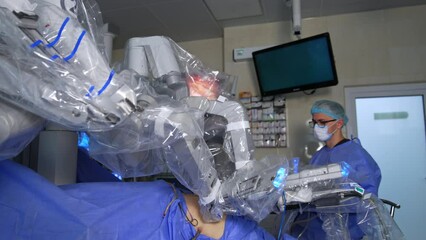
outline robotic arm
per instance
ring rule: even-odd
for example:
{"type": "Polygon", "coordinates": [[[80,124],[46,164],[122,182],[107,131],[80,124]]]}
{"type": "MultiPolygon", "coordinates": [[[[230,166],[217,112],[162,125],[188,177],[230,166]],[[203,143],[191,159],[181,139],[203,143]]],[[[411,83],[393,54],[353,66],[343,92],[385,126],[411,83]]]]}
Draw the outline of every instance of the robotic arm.
{"type": "Polygon", "coordinates": [[[35,138],[38,133],[42,130],[45,125],[45,120],[29,112],[23,110],[15,106],[0,99],[0,161],[2,160],[11,158],[19,154],[29,142],[35,138]]]}
{"type": "Polygon", "coordinates": [[[9,101],[16,102],[17,97],[23,101],[19,104],[27,110],[36,111],[38,115],[58,122],[73,129],[84,129],[88,126],[93,130],[107,129],[123,121],[130,112],[136,105],[135,94],[131,88],[131,82],[127,81],[110,69],[107,63],[90,36],[74,17],[56,6],[41,1],[32,4],[33,8],[32,13],[24,13],[15,9],[2,8],[0,13],[2,21],[1,27],[2,37],[0,52],[0,57],[4,66],[0,70],[4,80],[1,89],[3,97],[9,101]]]}
{"type": "MultiPolygon", "coordinates": [[[[197,138],[201,143],[197,148],[193,148],[194,140],[188,137],[184,137],[185,141],[170,145],[165,152],[168,153],[173,150],[168,156],[172,159],[189,154],[177,161],[166,160],[170,169],[179,180],[187,186],[192,186],[196,182],[210,187],[209,194],[199,195],[201,207],[208,219],[214,221],[220,219],[224,213],[239,215],[247,215],[259,221],[268,214],[266,209],[272,209],[281,192],[282,186],[274,187],[271,180],[276,177],[278,169],[284,165],[283,159],[256,161],[253,157],[254,150],[245,108],[239,103],[220,95],[222,79],[227,79],[223,75],[208,73],[194,61],[192,56],[180,53],[181,49],[169,39],[165,37],[156,36],[145,38],[134,38],[129,40],[126,50],[127,56],[125,61],[129,68],[136,70],[142,76],[154,76],[152,84],[156,90],[165,93],[171,92],[182,93],[177,95],[169,94],[172,98],[179,99],[192,109],[196,109],[204,114],[204,122],[200,124],[204,129],[204,139],[197,138]],[[196,173],[194,178],[182,177],[194,175],[196,173]],[[266,198],[270,199],[270,203],[266,204],[266,198]],[[199,151],[201,144],[204,151],[199,151]],[[252,201],[249,205],[247,201],[252,201]],[[259,209],[260,205],[263,210],[259,209]],[[189,164],[181,164],[185,162],[189,164]]],[[[187,122],[187,116],[182,115],[179,123],[187,122]]],[[[191,132],[192,126],[187,124],[188,128],[182,132],[191,132]]],[[[186,128],[184,123],[180,129],[186,128]]]]}
{"type": "Polygon", "coordinates": [[[165,94],[175,99],[180,100],[189,96],[187,85],[185,77],[182,73],[172,45],[168,38],[159,36],[152,36],[154,37],[134,38],[129,39],[126,50],[127,54],[126,62],[129,69],[132,69],[142,76],[147,77],[151,77],[150,74],[154,79],[154,88],[161,94],[165,94]]]}
{"type": "MultiPolygon", "coordinates": [[[[2,82],[0,89],[2,98],[50,120],[66,126],[70,129],[88,131],[101,149],[108,150],[120,149],[121,160],[125,162],[134,162],[136,153],[158,148],[165,148],[166,156],[175,153],[176,157],[166,157],[166,161],[171,163],[179,162],[177,169],[184,169],[178,177],[195,187],[200,185],[198,179],[191,179],[191,173],[197,177],[201,175],[200,171],[215,180],[214,168],[201,166],[210,163],[207,147],[203,145],[201,130],[196,130],[197,124],[184,108],[171,100],[167,101],[153,93],[149,94],[149,87],[127,70],[117,74],[109,66],[93,41],[75,18],[56,6],[40,1],[33,3],[31,13],[17,14],[17,11],[5,8],[0,9],[2,39],[0,47],[0,54],[2,82]],[[109,145],[111,136],[118,138],[114,143],[109,145]],[[126,135],[122,135],[116,130],[125,130],[126,135]],[[129,136],[133,138],[126,141],[119,141],[129,136]],[[195,158],[198,162],[185,162],[195,158]]],[[[199,187],[201,197],[211,192],[199,187]]],[[[129,173],[137,176],[138,172],[133,170],[129,173]]],[[[210,188],[215,185],[210,182],[206,184],[210,188]]],[[[118,172],[125,175],[129,172],[118,172]]]]}
{"type": "MultiPolygon", "coordinates": [[[[244,109],[239,103],[230,100],[224,101],[219,100],[216,91],[227,91],[217,88],[231,77],[220,72],[207,70],[199,62],[169,39],[164,37],[137,38],[129,40],[127,62],[129,69],[117,72],[110,68],[91,33],[81,26],[75,15],[45,1],[23,1],[28,8],[22,11],[5,2],[0,2],[0,67],[1,82],[0,97],[37,115],[77,131],[86,131],[91,137],[90,155],[124,177],[154,174],[163,168],[146,168],[146,166],[167,166],[179,181],[200,197],[200,205],[213,220],[221,218],[223,213],[243,215],[259,220],[268,214],[282,193],[284,180],[278,171],[285,167],[285,159],[279,157],[273,161],[254,161],[253,156],[253,147],[244,109]],[[225,150],[227,154],[214,156],[207,143],[204,128],[206,114],[219,116],[226,122],[220,148],[225,150]],[[182,101],[197,91],[188,87],[194,78],[199,79],[208,86],[212,86],[204,99],[209,103],[207,108],[194,108],[182,101]],[[219,178],[214,163],[220,160],[235,165],[235,170],[230,171],[225,178],[219,178]],[[279,184],[274,184],[275,179],[281,179],[279,184]]],[[[75,7],[65,7],[78,12],[80,1],[75,7]]]]}

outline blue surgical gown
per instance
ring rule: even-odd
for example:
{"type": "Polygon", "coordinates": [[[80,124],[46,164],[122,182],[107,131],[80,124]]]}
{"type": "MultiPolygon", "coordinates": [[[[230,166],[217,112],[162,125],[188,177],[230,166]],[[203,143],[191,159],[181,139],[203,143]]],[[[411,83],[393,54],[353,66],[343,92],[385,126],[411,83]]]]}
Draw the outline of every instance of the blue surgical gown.
{"type": "MultiPolygon", "coordinates": [[[[378,195],[378,190],[381,179],[381,172],[379,167],[371,156],[361,145],[357,139],[355,140],[349,140],[337,145],[331,149],[325,146],[313,155],[310,164],[314,166],[321,166],[335,163],[346,162],[349,166],[349,173],[348,178],[357,183],[365,189],[365,192],[369,192],[378,195]]],[[[326,239],[326,235],[322,227],[323,222],[316,212],[306,213],[306,212],[297,217],[296,221],[303,224],[295,225],[292,231],[292,236],[297,236],[301,234],[301,239],[326,239]]],[[[346,213],[346,226],[352,239],[361,239],[364,234],[358,226],[356,213],[346,213]]]]}
{"type": "Polygon", "coordinates": [[[326,165],[334,163],[346,162],[350,166],[348,178],[357,183],[364,188],[366,192],[374,193],[377,197],[381,178],[381,172],[379,167],[375,161],[371,156],[361,145],[357,140],[349,140],[330,149],[326,145],[313,155],[310,164],[316,166],[326,165]]]}
{"type": "MultiPolygon", "coordinates": [[[[195,228],[185,220],[186,205],[182,193],[178,191],[174,192],[170,184],[163,181],[129,183],[121,182],[112,182],[84,183],[60,186],[56,186],[28,168],[9,160],[0,161],[0,239],[73,239],[100,239],[105,240],[114,239],[153,239],[157,240],[166,239],[191,239],[196,233],[195,228]],[[176,200],[172,201],[176,195],[176,200]]],[[[241,217],[227,216],[224,233],[221,239],[275,239],[255,222],[241,217]]],[[[212,239],[201,234],[197,239],[212,239]]]]}

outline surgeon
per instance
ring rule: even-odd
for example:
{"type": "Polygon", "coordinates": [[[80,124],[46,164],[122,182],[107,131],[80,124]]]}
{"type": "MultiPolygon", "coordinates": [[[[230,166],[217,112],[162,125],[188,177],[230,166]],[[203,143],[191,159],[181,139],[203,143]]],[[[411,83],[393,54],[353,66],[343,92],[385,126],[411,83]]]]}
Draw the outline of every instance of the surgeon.
{"type": "Polygon", "coordinates": [[[329,100],[319,100],[314,103],[311,108],[312,120],[310,124],[314,131],[314,137],[321,141],[326,145],[313,155],[310,164],[316,166],[342,162],[343,161],[349,164],[350,168],[349,175],[349,179],[356,182],[365,189],[366,192],[372,193],[377,196],[379,187],[381,180],[381,172],[379,167],[375,161],[371,156],[361,145],[358,139],[348,139],[343,136],[342,128],[349,122],[344,109],[339,103],[329,100]]]}
{"type": "MultiPolygon", "coordinates": [[[[363,187],[366,193],[371,193],[377,196],[381,178],[381,172],[379,167],[375,161],[371,156],[361,145],[358,139],[348,139],[343,135],[342,128],[347,124],[348,120],[344,109],[339,103],[328,100],[320,100],[313,103],[311,110],[312,118],[310,125],[313,129],[314,137],[320,141],[325,143],[325,146],[315,153],[309,163],[314,166],[320,166],[335,163],[346,162],[349,166],[349,173],[348,178],[363,187]]],[[[327,239],[324,227],[330,228],[323,220],[327,218],[334,219],[341,217],[346,222],[342,225],[347,233],[341,234],[351,239],[362,239],[365,234],[358,225],[356,209],[354,211],[343,214],[330,212],[326,213],[320,211],[316,212],[305,212],[296,217],[291,230],[291,235],[295,236],[299,239],[327,239]]],[[[336,234],[339,231],[335,229],[336,234]]]]}

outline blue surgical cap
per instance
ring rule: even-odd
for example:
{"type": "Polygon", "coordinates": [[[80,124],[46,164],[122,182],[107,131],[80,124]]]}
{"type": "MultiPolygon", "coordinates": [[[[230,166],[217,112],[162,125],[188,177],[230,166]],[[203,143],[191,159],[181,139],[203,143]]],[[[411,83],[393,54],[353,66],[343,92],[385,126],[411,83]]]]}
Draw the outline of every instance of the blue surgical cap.
{"type": "Polygon", "coordinates": [[[333,101],[327,100],[317,100],[313,105],[311,109],[311,114],[320,113],[322,113],[335,119],[343,119],[344,124],[345,126],[348,121],[348,119],[345,113],[345,111],[343,107],[338,103],[333,101]]]}

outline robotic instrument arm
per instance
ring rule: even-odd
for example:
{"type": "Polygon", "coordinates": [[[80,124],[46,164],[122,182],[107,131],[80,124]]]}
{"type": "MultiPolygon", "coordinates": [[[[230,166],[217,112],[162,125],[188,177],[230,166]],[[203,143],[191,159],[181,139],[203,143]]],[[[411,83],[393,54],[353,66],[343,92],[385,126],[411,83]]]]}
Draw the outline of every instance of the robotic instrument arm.
{"type": "MultiPolygon", "coordinates": [[[[254,161],[253,156],[254,149],[244,108],[233,100],[222,101],[210,96],[204,108],[194,108],[187,81],[193,75],[208,75],[202,66],[195,64],[191,55],[179,53],[183,51],[170,39],[163,37],[134,38],[129,40],[127,64],[131,70],[126,69],[118,73],[111,69],[96,42],[76,18],[81,2],[75,1],[76,5],[52,4],[53,0],[47,1],[22,1],[0,1],[0,73],[1,77],[0,92],[1,98],[45,119],[61,124],[71,130],[88,132],[92,142],[90,154],[118,173],[128,177],[155,174],[138,168],[146,161],[160,165],[165,163],[179,181],[200,197],[200,204],[210,219],[217,220],[223,213],[246,215],[259,221],[268,214],[282,194],[285,174],[279,174],[285,167],[285,159],[281,158],[254,161]],[[206,115],[220,116],[225,121],[219,146],[226,154],[213,155],[205,138],[204,121],[206,115]],[[218,161],[233,165],[235,169],[225,176],[219,177],[216,169],[218,161]]],[[[212,74],[214,83],[220,74],[212,74]]],[[[17,132],[25,129],[12,129],[17,132]]]]}
{"type": "Polygon", "coordinates": [[[21,4],[27,1],[17,1],[15,6],[10,6],[10,1],[4,1],[1,6],[12,7],[32,6],[31,13],[24,13],[18,9],[12,9],[2,8],[2,46],[0,54],[3,64],[9,65],[0,71],[7,81],[1,87],[4,99],[15,102],[17,98],[27,101],[21,105],[30,111],[34,108],[38,114],[47,119],[51,119],[73,129],[85,129],[89,126],[93,130],[99,130],[108,129],[124,120],[136,106],[135,94],[132,88],[132,83],[115,73],[110,67],[85,29],[81,27],[75,16],[47,2],[41,1],[33,3],[21,4]],[[19,81],[12,81],[15,79],[19,77],[19,81]]]}
{"type": "MultiPolygon", "coordinates": [[[[254,145],[251,137],[250,128],[245,109],[239,102],[233,101],[221,96],[212,97],[211,91],[219,91],[215,86],[217,79],[211,81],[208,93],[202,97],[194,97],[190,88],[198,83],[190,82],[194,78],[193,71],[199,74],[200,70],[192,69],[193,65],[190,60],[185,60],[184,56],[175,54],[178,48],[167,37],[155,36],[146,38],[133,38],[128,41],[126,52],[127,56],[125,60],[129,68],[134,70],[143,76],[153,75],[155,81],[153,85],[158,91],[168,94],[171,98],[179,99],[192,108],[202,111],[205,117],[203,147],[206,143],[211,151],[205,152],[202,162],[196,156],[197,150],[191,147],[194,143],[186,138],[186,142],[181,149],[189,149],[190,157],[184,159],[190,159],[194,162],[189,164],[190,168],[195,168],[190,172],[201,172],[194,180],[206,180],[204,176],[209,176],[211,172],[206,170],[212,168],[215,174],[214,181],[208,180],[207,185],[212,186],[209,196],[200,195],[200,204],[208,213],[203,215],[210,215],[213,221],[222,217],[223,213],[238,215],[248,215],[259,221],[267,215],[266,211],[260,214],[260,199],[266,203],[264,198],[269,197],[270,201],[268,206],[263,205],[264,209],[272,209],[278,198],[283,185],[274,186],[272,180],[278,176],[277,172],[284,164],[283,159],[271,159],[257,162],[253,157],[254,153],[254,145]],[[205,170],[200,171],[202,164],[205,170]],[[233,201],[236,197],[239,201],[233,201]],[[252,204],[246,204],[249,200],[252,204]],[[277,196],[273,195],[273,191],[277,196]]],[[[177,176],[181,176],[173,166],[169,163],[172,172],[177,176]]],[[[176,151],[178,155],[186,151],[176,151]]],[[[186,122],[183,117],[180,122],[186,122]]]]}
{"type": "Polygon", "coordinates": [[[165,94],[175,99],[180,100],[189,96],[185,75],[181,71],[179,63],[172,45],[168,38],[159,36],[152,36],[154,37],[132,38],[128,40],[126,49],[127,55],[126,61],[128,68],[132,69],[142,76],[147,77],[152,76],[155,82],[154,87],[160,94],[165,94]]]}
{"type": "Polygon", "coordinates": [[[0,99],[0,161],[5,159],[9,159],[14,157],[20,153],[26,145],[30,143],[37,135],[41,131],[45,125],[45,120],[29,112],[23,110],[11,104],[0,99]]]}

